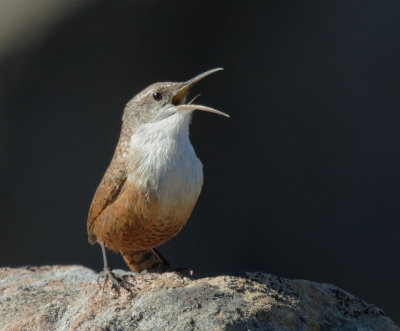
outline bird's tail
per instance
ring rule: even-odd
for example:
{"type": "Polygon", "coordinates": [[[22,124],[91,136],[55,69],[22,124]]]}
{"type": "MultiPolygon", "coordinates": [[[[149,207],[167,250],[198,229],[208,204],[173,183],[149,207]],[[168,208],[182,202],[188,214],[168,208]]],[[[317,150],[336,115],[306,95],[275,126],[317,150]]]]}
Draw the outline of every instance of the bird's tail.
{"type": "Polygon", "coordinates": [[[157,249],[148,249],[150,250],[139,251],[121,252],[125,262],[132,271],[136,272],[140,272],[145,269],[151,271],[151,270],[160,271],[164,271],[170,268],[169,263],[162,257],[160,253],[155,250],[157,249]]]}

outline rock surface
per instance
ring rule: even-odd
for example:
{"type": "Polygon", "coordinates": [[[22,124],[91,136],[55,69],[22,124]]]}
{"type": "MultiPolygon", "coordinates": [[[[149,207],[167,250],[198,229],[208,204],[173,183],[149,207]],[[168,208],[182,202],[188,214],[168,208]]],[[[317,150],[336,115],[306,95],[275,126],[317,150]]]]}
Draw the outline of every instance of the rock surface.
{"type": "Polygon", "coordinates": [[[0,330],[340,330],[344,331],[369,330],[400,330],[380,309],[363,301],[332,285],[301,280],[290,280],[264,273],[246,273],[236,276],[224,276],[191,278],[174,273],[155,274],[151,273],[144,274],[124,273],[128,282],[132,284],[134,295],[130,295],[122,288],[119,296],[111,287],[111,282],[107,283],[103,293],[103,287],[97,283],[97,274],[92,270],[79,266],[47,266],[23,268],[0,268],[0,330]]]}

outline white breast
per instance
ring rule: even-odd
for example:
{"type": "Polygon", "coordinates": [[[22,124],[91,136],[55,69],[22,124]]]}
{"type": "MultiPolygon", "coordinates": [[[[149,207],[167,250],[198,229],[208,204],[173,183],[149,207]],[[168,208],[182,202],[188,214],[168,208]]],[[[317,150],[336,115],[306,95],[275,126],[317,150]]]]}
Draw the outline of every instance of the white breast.
{"type": "Polygon", "coordinates": [[[203,181],[202,165],[195,153],[189,139],[189,130],[190,114],[177,112],[177,113],[161,121],[145,124],[139,127],[132,136],[130,142],[130,154],[134,156],[128,167],[128,180],[133,181],[138,189],[150,190],[155,193],[160,204],[160,212],[169,217],[187,213],[187,208],[192,208],[200,193],[203,181]],[[140,160],[135,162],[133,160],[140,160]]]}

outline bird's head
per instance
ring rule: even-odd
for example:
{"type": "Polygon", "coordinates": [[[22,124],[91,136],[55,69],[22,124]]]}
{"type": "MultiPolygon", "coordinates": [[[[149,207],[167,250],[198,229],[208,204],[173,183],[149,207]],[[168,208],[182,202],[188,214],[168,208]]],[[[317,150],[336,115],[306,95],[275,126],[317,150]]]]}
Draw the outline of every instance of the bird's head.
{"type": "Polygon", "coordinates": [[[123,121],[128,122],[132,125],[137,126],[144,124],[158,122],[176,114],[180,115],[184,114],[189,115],[195,110],[199,110],[209,112],[228,117],[229,115],[210,107],[194,104],[193,103],[197,96],[190,101],[186,103],[186,96],[191,87],[202,79],[215,72],[222,70],[222,68],[217,68],[205,72],[185,82],[164,82],[154,83],[136,95],[127,105],[124,112],[123,121]]]}

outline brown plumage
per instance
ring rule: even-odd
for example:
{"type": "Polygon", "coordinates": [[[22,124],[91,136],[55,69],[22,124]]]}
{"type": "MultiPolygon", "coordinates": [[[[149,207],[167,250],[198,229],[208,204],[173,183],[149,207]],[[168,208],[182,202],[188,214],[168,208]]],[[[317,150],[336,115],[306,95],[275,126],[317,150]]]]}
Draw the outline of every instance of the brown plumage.
{"type": "Polygon", "coordinates": [[[156,83],[147,88],[130,101],[124,111],[122,128],[120,138],[111,162],[95,193],[89,212],[87,223],[88,239],[91,244],[99,243],[102,247],[106,274],[111,277],[115,285],[120,282],[108,266],[105,254],[105,247],[121,254],[131,270],[138,272],[144,269],[165,268],[170,266],[154,248],[166,242],[178,233],[186,223],[194,207],[202,186],[202,166],[195,154],[188,138],[188,127],[192,111],[198,109],[226,115],[212,108],[184,103],[186,94],[189,88],[202,78],[221,69],[214,69],[183,83],[156,83]]]}
{"type": "Polygon", "coordinates": [[[117,253],[121,253],[131,270],[138,272],[144,269],[153,269],[161,266],[163,262],[152,249],[168,241],[180,231],[189,217],[197,199],[193,200],[192,204],[186,207],[187,211],[180,218],[172,217],[161,219],[157,217],[159,208],[157,196],[151,192],[139,190],[131,183],[126,184],[127,175],[125,170],[127,162],[120,158],[117,151],[112,161],[95,193],[89,212],[87,224],[88,237],[90,243],[104,242],[108,248],[117,253]],[[124,257],[128,255],[132,257],[137,251],[138,257],[142,255],[143,251],[147,252],[152,255],[146,255],[148,262],[140,259],[141,263],[134,263],[135,259],[124,257]]]}

